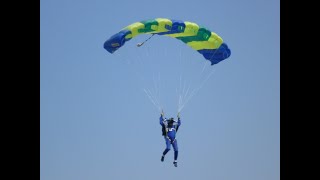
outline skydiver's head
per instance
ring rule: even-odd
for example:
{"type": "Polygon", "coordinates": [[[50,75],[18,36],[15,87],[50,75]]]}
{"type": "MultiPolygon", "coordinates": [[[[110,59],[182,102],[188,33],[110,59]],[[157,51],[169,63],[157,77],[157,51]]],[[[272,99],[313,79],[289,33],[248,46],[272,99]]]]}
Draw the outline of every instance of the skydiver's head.
{"type": "Polygon", "coordinates": [[[173,119],[172,117],[168,119],[168,127],[171,128],[173,126],[174,122],[174,117],[173,119]]]}

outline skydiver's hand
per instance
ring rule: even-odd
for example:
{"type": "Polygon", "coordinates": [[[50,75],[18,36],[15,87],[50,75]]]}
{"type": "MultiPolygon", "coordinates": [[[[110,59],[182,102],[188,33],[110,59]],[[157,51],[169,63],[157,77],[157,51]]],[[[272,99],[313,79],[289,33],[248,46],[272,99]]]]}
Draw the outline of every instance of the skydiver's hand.
{"type": "Polygon", "coordinates": [[[180,112],[178,112],[178,116],[177,114],[178,119],[180,119],[180,112]]]}
{"type": "Polygon", "coordinates": [[[161,116],[164,116],[164,113],[162,109],[161,116]]]}

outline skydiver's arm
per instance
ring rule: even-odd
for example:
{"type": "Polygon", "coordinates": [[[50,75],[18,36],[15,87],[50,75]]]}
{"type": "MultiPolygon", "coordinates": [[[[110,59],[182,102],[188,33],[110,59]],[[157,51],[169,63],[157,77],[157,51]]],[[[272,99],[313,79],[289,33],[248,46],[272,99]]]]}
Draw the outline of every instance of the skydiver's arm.
{"type": "Polygon", "coordinates": [[[162,125],[164,125],[163,120],[164,122],[164,118],[162,114],[161,115],[159,119],[160,121],[160,125],[164,126],[162,125]]]}
{"type": "Polygon", "coordinates": [[[179,111],[177,116],[178,120],[178,126],[182,125],[181,124],[180,113],[179,111]]]}
{"type": "Polygon", "coordinates": [[[177,129],[176,127],[176,132],[177,132],[181,124],[181,120],[179,116],[178,120],[177,129]]]}
{"type": "Polygon", "coordinates": [[[161,124],[163,127],[163,122],[165,118],[164,119],[164,114],[163,110],[162,110],[160,118],[160,126],[161,124]]]}

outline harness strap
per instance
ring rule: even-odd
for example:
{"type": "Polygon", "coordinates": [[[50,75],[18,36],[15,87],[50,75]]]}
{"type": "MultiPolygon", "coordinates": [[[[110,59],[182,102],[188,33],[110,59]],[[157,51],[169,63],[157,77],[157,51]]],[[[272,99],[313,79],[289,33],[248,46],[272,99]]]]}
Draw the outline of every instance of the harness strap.
{"type": "Polygon", "coordinates": [[[172,143],[174,143],[176,139],[176,138],[173,140],[172,140],[167,136],[165,137],[172,143]]]}

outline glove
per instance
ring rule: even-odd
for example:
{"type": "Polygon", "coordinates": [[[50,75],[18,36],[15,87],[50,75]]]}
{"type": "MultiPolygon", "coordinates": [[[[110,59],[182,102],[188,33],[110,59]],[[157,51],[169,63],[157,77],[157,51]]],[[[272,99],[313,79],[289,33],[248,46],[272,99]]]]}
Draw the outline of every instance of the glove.
{"type": "Polygon", "coordinates": [[[162,109],[161,115],[163,118],[164,114],[163,110],[162,109]]]}
{"type": "Polygon", "coordinates": [[[177,114],[178,119],[180,119],[180,112],[178,112],[178,116],[177,114]]]}

